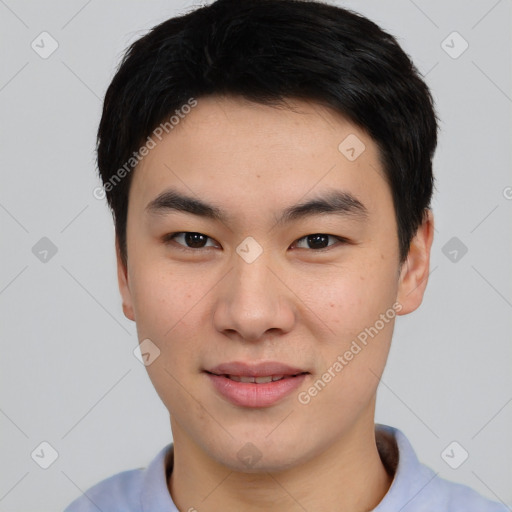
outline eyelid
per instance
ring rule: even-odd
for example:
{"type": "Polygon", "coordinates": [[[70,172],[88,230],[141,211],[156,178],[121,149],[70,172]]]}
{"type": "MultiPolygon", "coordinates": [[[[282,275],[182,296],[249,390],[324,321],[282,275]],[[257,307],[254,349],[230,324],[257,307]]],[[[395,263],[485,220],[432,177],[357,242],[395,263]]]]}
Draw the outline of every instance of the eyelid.
{"type": "MultiPolygon", "coordinates": [[[[317,233],[312,233],[304,236],[296,240],[291,246],[295,245],[299,242],[306,239],[310,236],[316,235],[320,235],[336,239],[338,243],[332,244],[322,248],[318,249],[313,249],[305,248],[310,252],[320,253],[334,248],[340,245],[348,244],[352,243],[347,238],[340,236],[334,235],[327,233],[323,233],[319,232],[317,233]]],[[[302,247],[298,249],[303,249],[302,247]]]]}
{"type": "MultiPolygon", "coordinates": [[[[180,232],[175,232],[167,234],[162,237],[163,244],[170,244],[175,241],[175,238],[179,235],[185,235],[191,233],[198,234],[203,236],[207,238],[207,241],[210,240],[214,241],[217,245],[220,245],[216,240],[211,237],[200,232],[190,231],[178,231],[180,232]]],[[[188,251],[198,252],[198,251],[212,248],[212,246],[208,246],[199,248],[191,248],[176,242],[177,249],[188,251]]]]}

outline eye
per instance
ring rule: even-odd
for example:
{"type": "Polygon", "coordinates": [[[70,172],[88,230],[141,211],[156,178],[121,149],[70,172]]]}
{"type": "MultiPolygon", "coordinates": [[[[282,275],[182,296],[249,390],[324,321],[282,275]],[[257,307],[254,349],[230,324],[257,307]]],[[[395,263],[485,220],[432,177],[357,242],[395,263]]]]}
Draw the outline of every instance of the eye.
{"type": "Polygon", "coordinates": [[[344,239],[344,238],[332,235],[319,233],[314,233],[301,238],[294,243],[298,246],[303,241],[307,246],[298,248],[308,248],[317,250],[328,249],[328,248],[339,244],[328,244],[329,238],[336,240],[340,243],[348,243],[348,240],[344,239]]]}
{"type": "MultiPolygon", "coordinates": [[[[164,243],[169,244],[174,241],[179,247],[179,249],[188,250],[192,250],[205,249],[209,247],[218,247],[218,244],[211,238],[204,234],[197,232],[178,232],[165,235],[163,238],[164,243]],[[215,242],[208,246],[208,241],[215,242]]],[[[345,238],[327,234],[315,233],[303,237],[297,240],[294,245],[296,248],[312,249],[316,252],[328,249],[333,246],[350,242],[345,238]],[[329,239],[336,241],[330,244],[329,239]]]]}
{"type": "Polygon", "coordinates": [[[162,240],[166,243],[170,243],[172,241],[177,241],[177,243],[182,249],[186,250],[191,249],[191,250],[212,247],[212,245],[209,246],[205,244],[209,240],[214,240],[209,237],[201,233],[195,232],[179,232],[175,233],[172,233],[164,236],[162,240]],[[181,243],[177,240],[180,240],[184,243],[181,243]]]}

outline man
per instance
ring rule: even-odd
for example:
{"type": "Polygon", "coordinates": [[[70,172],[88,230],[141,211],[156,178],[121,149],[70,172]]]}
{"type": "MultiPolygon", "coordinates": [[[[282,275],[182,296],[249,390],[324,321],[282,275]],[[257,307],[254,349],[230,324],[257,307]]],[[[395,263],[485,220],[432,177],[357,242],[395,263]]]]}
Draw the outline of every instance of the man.
{"type": "Polygon", "coordinates": [[[164,447],[147,468],[125,472],[97,484],[67,508],[68,512],[88,510],[200,511],[378,511],[495,512],[507,510],[466,487],[442,480],[418,461],[407,439],[398,429],[374,424],[376,392],[389,350],[396,316],[410,313],[420,306],[427,283],[434,224],[430,204],[433,187],[432,161],[437,139],[436,117],[429,90],[395,40],[370,21],[354,13],[321,3],[287,0],[222,0],[160,24],[130,47],[107,92],[98,135],[98,166],[115,222],[119,285],[126,317],[134,321],[148,373],[169,414],[174,443],[164,447]]]}

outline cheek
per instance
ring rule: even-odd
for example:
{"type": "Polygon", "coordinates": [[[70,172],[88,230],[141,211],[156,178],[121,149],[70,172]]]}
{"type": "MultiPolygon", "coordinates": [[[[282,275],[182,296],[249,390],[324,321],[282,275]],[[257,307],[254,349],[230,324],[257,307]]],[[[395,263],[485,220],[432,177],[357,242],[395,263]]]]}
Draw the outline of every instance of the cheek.
{"type": "Polygon", "coordinates": [[[380,261],[374,264],[371,259],[365,260],[361,257],[358,262],[341,266],[330,267],[302,281],[301,290],[301,297],[309,309],[313,312],[342,339],[347,339],[355,335],[362,329],[371,325],[394,304],[398,288],[398,280],[395,276],[396,270],[393,265],[385,265],[380,261]]]}
{"type": "Polygon", "coordinates": [[[133,259],[133,269],[130,285],[137,327],[141,330],[143,335],[148,337],[154,336],[160,340],[191,310],[198,287],[198,283],[190,283],[190,276],[183,276],[170,267],[148,258],[133,259]]]}
{"type": "MultiPolygon", "coordinates": [[[[379,262],[372,258],[350,266],[350,271],[331,272],[330,278],[323,283],[323,292],[318,294],[315,302],[312,296],[309,300],[317,303],[318,314],[331,329],[323,344],[318,370],[320,379],[311,391],[313,395],[316,391],[321,397],[314,403],[339,405],[343,404],[344,410],[357,410],[367,404],[375,392],[388,356],[396,314],[395,305],[397,288],[396,270],[390,258],[388,266],[379,253],[379,262]]],[[[337,408],[331,412],[336,416],[339,412],[337,408]]]]}
{"type": "Polygon", "coordinates": [[[161,356],[158,361],[165,363],[165,367],[174,373],[180,374],[188,366],[184,362],[191,360],[200,352],[200,346],[206,336],[201,335],[201,330],[207,329],[209,312],[211,308],[211,291],[215,281],[198,271],[186,273],[176,265],[172,266],[167,262],[159,262],[147,259],[138,261],[137,271],[133,273],[132,298],[139,341],[148,338],[159,347],[161,356]]]}
{"type": "MultiPolygon", "coordinates": [[[[136,327],[139,340],[150,339],[159,349],[159,356],[146,369],[156,391],[164,404],[168,407],[172,414],[191,414],[190,408],[195,408],[196,404],[191,402],[188,393],[195,393],[190,378],[191,364],[194,365],[200,350],[199,344],[204,337],[198,335],[199,326],[205,324],[197,316],[205,305],[201,298],[206,295],[208,288],[206,283],[202,285],[186,276],[171,272],[169,268],[162,268],[147,262],[139,267],[146,269],[136,274],[132,293],[136,322],[136,327]]],[[[200,416],[202,412],[200,407],[193,413],[200,416]]]]}

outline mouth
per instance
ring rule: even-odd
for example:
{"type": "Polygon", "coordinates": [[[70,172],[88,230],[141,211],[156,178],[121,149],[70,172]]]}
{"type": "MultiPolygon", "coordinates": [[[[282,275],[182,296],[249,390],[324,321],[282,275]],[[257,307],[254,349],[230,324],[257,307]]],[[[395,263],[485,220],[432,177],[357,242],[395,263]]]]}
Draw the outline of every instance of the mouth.
{"type": "Polygon", "coordinates": [[[310,372],[301,372],[296,374],[286,375],[280,374],[282,375],[256,376],[235,375],[227,374],[220,374],[212,372],[206,371],[206,373],[223,377],[227,378],[236,382],[248,383],[263,384],[279,381],[285,379],[295,378],[301,375],[304,375],[310,372]]]}
{"type": "Polygon", "coordinates": [[[208,373],[215,375],[226,377],[238,382],[255,383],[266,383],[280,380],[286,378],[292,378],[309,372],[304,369],[275,361],[268,361],[259,363],[234,361],[220,364],[214,367],[204,370],[208,373]]]}
{"type": "Polygon", "coordinates": [[[277,362],[250,363],[240,362],[232,362],[222,364],[204,371],[208,377],[215,390],[224,398],[236,406],[249,408],[268,407],[283,400],[303,384],[310,372],[300,368],[277,362]]]}

